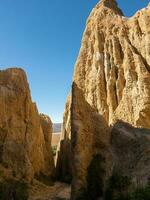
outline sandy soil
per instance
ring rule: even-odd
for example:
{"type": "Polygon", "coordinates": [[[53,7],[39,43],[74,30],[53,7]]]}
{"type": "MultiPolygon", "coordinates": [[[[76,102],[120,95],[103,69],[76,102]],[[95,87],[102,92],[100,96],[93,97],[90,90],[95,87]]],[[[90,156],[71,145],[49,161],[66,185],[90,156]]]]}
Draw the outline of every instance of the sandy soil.
{"type": "Polygon", "coordinates": [[[71,189],[69,185],[62,183],[56,182],[55,185],[50,187],[51,186],[46,186],[39,182],[35,180],[32,186],[30,186],[29,195],[29,200],[68,200],[70,199],[70,195],[71,189]]]}
{"type": "Polygon", "coordinates": [[[52,146],[57,146],[60,140],[61,132],[57,133],[53,133],[52,136],[52,146]]]}

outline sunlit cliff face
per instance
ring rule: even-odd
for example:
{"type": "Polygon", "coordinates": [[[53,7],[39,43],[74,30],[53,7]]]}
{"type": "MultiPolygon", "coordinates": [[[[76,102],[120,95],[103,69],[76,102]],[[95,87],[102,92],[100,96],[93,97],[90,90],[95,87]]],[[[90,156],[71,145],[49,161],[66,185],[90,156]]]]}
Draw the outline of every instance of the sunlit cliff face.
{"type": "MultiPolygon", "coordinates": [[[[138,145],[138,133],[134,138],[133,131],[129,127],[140,129],[135,129],[139,133],[141,128],[150,128],[150,28],[149,24],[150,16],[150,6],[137,12],[133,17],[129,18],[124,17],[121,11],[117,6],[116,0],[103,0],[98,3],[91,13],[87,21],[85,30],[83,36],[81,48],[75,67],[71,97],[67,105],[64,120],[64,135],[62,147],[64,153],[68,151],[66,145],[71,137],[71,158],[73,176],[72,187],[72,199],[77,199],[87,188],[87,179],[88,169],[95,155],[100,155],[103,159],[103,164],[106,171],[101,178],[103,183],[103,188],[105,191],[106,181],[111,176],[113,169],[120,169],[121,159],[116,149],[116,143],[111,141],[117,139],[117,134],[119,130],[118,140],[128,142],[129,138],[133,138],[138,145]],[[68,124],[70,128],[66,129],[68,124]],[[120,129],[120,126],[125,127],[120,129]]],[[[127,159],[125,156],[124,170],[120,173],[124,173],[128,176],[131,176],[133,181],[137,184],[139,177],[141,177],[141,183],[144,184],[148,181],[147,171],[147,167],[143,170],[143,164],[142,157],[137,168],[135,167],[133,159],[127,159]],[[130,171],[130,165],[133,165],[133,169],[130,171]]],[[[121,155],[131,155],[133,142],[132,140],[129,153],[126,148],[122,149],[123,145],[120,147],[120,151],[126,151],[121,155]]],[[[142,145],[147,141],[144,139],[142,145]]],[[[145,153],[145,148],[141,150],[145,153]]],[[[137,148],[138,155],[140,153],[137,148]]],[[[141,134],[144,132],[141,129],[141,134]]],[[[144,154],[144,157],[149,155],[144,154]]],[[[149,166],[149,161],[146,165],[149,166]]],[[[143,138],[145,138],[144,133],[143,138]]]]}

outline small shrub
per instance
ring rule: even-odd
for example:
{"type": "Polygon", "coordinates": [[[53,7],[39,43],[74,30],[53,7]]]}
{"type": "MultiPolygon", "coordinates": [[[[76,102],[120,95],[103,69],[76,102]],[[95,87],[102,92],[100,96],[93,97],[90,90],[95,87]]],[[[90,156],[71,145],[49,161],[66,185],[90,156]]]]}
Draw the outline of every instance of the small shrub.
{"type": "Polygon", "coordinates": [[[11,180],[7,180],[5,181],[0,183],[0,200],[12,200],[10,199],[17,200],[27,200],[28,198],[28,188],[26,183],[18,181],[11,180]]]}
{"type": "Polygon", "coordinates": [[[13,169],[12,174],[15,178],[16,177],[16,173],[13,169]]]}
{"type": "Polygon", "coordinates": [[[128,189],[128,187],[131,183],[130,178],[126,176],[119,175],[118,173],[114,173],[110,179],[109,186],[114,189],[121,190],[125,190],[127,187],[128,189]]]}
{"type": "Polygon", "coordinates": [[[98,198],[103,196],[103,177],[105,173],[105,171],[102,166],[102,164],[104,161],[104,160],[101,155],[94,155],[94,156],[90,165],[88,169],[87,180],[87,197],[89,200],[93,199],[91,200],[96,200],[98,198]]]}
{"type": "Polygon", "coordinates": [[[150,200],[150,185],[148,185],[142,188],[138,188],[134,191],[130,193],[127,193],[127,190],[126,193],[126,197],[123,193],[123,192],[128,189],[128,188],[131,183],[130,179],[127,177],[120,176],[115,174],[114,173],[109,182],[109,186],[106,192],[105,196],[105,200],[150,200]]]}
{"type": "Polygon", "coordinates": [[[57,145],[52,147],[53,156],[55,157],[57,152],[57,145]]]}
{"type": "Polygon", "coordinates": [[[123,195],[122,196],[123,192],[127,190],[131,183],[131,181],[129,177],[120,175],[119,174],[114,172],[110,179],[109,180],[107,189],[105,193],[105,200],[124,200],[126,199],[123,195]]]}
{"type": "Polygon", "coordinates": [[[129,196],[127,200],[150,200],[150,185],[147,185],[149,186],[145,186],[144,188],[139,188],[134,191],[136,192],[131,193],[129,196]]]}
{"type": "Polygon", "coordinates": [[[105,161],[105,159],[99,154],[95,154],[97,155],[94,155],[92,160],[88,168],[87,172],[87,176],[86,178],[87,182],[87,186],[86,188],[81,190],[80,192],[80,196],[76,199],[79,200],[96,200],[101,197],[103,197],[103,178],[105,174],[105,171],[103,165],[105,161]]]}

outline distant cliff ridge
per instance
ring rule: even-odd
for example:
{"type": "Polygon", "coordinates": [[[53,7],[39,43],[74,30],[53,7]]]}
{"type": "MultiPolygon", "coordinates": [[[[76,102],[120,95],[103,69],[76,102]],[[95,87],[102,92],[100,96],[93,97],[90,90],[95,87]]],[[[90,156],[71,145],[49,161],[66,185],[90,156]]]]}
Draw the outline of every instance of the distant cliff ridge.
{"type": "Polygon", "coordinates": [[[53,126],[53,133],[56,133],[61,132],[62,124],[63,123],[54,123],[53,126]]]}

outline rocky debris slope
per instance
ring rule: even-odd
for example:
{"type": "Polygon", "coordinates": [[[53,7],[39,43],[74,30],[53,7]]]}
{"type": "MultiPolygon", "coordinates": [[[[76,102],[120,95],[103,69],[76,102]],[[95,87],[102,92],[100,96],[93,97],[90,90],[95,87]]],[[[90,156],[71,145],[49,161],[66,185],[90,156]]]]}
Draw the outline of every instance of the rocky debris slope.
{"type": "MultiPolygon", "coordinates": [[[[140,185],[145,185],[149,180],[149,173],[148,166],[150,166],[149,155],[149,147],[150,109],[150,28],[149,24],[150,20],[150,5],[146,8],[139,11],[131,18],[124,17],[115,0],[101,0],[92,11],[87,21],[80,51],[75,67],[72,90],[71,99],[65,113],[64,128],[65,133],[63,141],[69,140],[71,147],[71,159],[67,162],[71,162],[73,178],[72,185],[72,200],[77,199],[83,194],[88,192],[88,196],[93,195],[89,193],[91,185],[95,185],[95,197],[88,197],[94,200],[98,197],[103,196],[107,181],[110,177],[114,170],[125,169],[120,172],[120,176],[123,172],[127,176],[131,176],[131,180],[135,185],[139,185],[139,177],[141,178],[140,185]],[[69,123],[71,125],[69,132],[66,132],[66,127],[69,123]],[[98,168],[97,176],[94,172],[98,168]],[[93,180],[93,176],[100,177],[93,180]],[[93,183],[90,185],[88,184],[89,180],[93,183]],[[122,124],[118,124],[121,119],[122,124]],[[131,146],[127,148],[127,144],[131,146]]],[[[67,152],[66,142],[62,145],[63,152],[67,152]]]]}
{"type": "Polygon", "coordinates": [[[52,130],[51,125],[52,127],[51,121],[46,117],[42,115],[40,117],[37,109],[36,104],[32,102],[30,91],[25,72],[21,69],[15,68],[11,68],[9,69],[0,71],[0,164],[5,167],[10,169],[12,171],[12,175],[18,178],[28,180],[29,182],[33,179],[34,175],[44,174],[46,175],[50,175],[54,168],[53,160],[50,147],[51,141],[52,130]]]}

